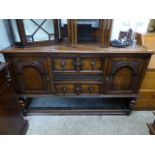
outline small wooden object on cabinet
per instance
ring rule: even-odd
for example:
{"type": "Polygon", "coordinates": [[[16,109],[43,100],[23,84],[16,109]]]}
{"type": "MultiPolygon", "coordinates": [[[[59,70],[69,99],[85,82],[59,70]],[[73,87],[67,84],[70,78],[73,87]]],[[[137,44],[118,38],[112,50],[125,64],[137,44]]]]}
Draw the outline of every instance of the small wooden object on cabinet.
{"type": "Polygon", "coordinates": [[[12,86],[12,81],[7,68],[7,65],[1,63],[0,66],[0,135],[14,135],[25,134],[27,130],[28,126],[28,122],[23,117],[18,104],[16,95],[14,90],[12,86]]]}

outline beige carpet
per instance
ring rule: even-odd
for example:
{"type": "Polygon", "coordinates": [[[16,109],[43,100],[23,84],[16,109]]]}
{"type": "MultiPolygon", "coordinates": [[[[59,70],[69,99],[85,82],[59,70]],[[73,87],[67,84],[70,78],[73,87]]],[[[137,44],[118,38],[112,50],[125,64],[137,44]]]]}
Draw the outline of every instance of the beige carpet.
{"type": "Polygon", "coordinates": [[[29,121],[29,127],[27,133],[29,135],[127,135],[145,135],[149,134],[148,129],[146,125],[147,122],[153,122],[154,118],[154,116],[151,111],[143,111],[139,112],[133,112],[129,117],[127,116],[117,116],[97,115],[68,115],[38,116],[28,116],[27,118],[29,121]]]}

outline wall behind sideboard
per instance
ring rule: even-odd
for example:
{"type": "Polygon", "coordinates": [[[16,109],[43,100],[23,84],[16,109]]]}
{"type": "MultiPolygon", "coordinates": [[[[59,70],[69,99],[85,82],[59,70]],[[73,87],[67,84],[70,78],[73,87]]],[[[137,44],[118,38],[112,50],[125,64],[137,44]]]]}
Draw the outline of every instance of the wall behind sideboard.
{"type": "MultiPolygon", "coordinates": [[[[8,20],[6,19],[0,19],[0,51],[12,45],[13,43],[12,37],[11,36],[11,32],[9,26],[8,20]]],[[[5,61],[3,56],[4,55],[0,54],[0,61],[3,62],[5,61]]]]}

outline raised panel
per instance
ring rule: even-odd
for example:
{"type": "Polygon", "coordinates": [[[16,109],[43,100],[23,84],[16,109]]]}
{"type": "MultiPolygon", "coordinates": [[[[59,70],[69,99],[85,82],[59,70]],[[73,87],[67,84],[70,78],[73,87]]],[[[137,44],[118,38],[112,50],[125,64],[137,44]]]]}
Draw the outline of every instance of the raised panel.
{"type": "Polygon", "coordinates": [[[15,74],[19,76],[15,77],[17,78],[17,82],[19,85],[19,89],[20,93],[33,94],[49,93],[49,80],[47,68],[46,61],[46,59],[37,58],[29,57],[23,58],[19,57],[14,60],[14,66],[15,74]]]}
{"type": "Polygon", "coordinates": [[[110,60],[109,59],[108,73],[107,75],[106,88],[107,93],[116,94],[126,93],[127,94],[132,93],[136,93],[138,90],[140,80],[140,76],[143,70],[144,60],[139,58],[114,58],[110,60]]]}
{"type": "Polygon", "coordinates": [[[33,91],[38,90],[43,90],[44,88],[44,80],[41,73],[35,68],[33,67],[25,67],[23,71],[22,78],[23,78],[23,82],[25,90],[35,90],[33,91]]]}
{"type": "Polygon", "coordinates": [[[114,90],[129,90],[131,86],[132,78],[132,70],[130,68],[126,67],[121,67],[123,68],[118,69],[114,76],[113,77],[111,83],[111,89],[114,90]]]}

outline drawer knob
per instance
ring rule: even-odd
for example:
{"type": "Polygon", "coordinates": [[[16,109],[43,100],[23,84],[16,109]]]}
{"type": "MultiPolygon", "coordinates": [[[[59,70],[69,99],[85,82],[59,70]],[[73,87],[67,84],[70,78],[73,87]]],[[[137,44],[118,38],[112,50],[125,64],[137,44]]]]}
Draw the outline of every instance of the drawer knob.
{"type": "Polygon", "coordinates": [[[81,68],[83,65],[83,64],[78,57],[73,63],[73,65],[76,70],[81,69],[81,68]]]}
{"type": "Polygon", "coordinates": [[[82,88],[80,86],[76,86],[75,91],[76,94],[80,94],[82,92],[82,88]]]}
{"type": "Polygon", "coordinates": [[[67,88],[65,86],[63,89],[64,94],[68,93],[67,92],[67,88]]]}
{"type": "Polygon", "coordinates": [[[94,93],[93,92],[93,88],[91,86],[89,89],[90,94],[94,93]]]}
{"type": "Polygon", "coordinates": [[[62,62],[61,65],[62,70],[66,69],[65,68],[65,62],[62,62]]]}
{"type": "Polygon", "coordinates": [[[96,65],[96,62],[94,61],[92,61],[92,69],[93,71],[96,65]]]}

